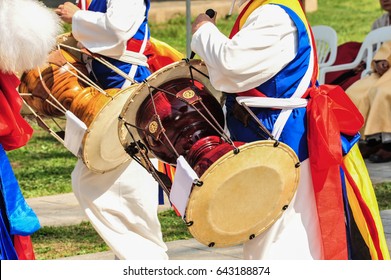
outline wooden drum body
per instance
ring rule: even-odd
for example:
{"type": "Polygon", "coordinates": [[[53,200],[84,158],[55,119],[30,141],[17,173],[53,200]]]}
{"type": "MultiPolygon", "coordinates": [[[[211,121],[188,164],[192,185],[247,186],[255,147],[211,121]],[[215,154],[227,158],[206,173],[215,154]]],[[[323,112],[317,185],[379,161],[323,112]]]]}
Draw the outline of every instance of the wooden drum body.
{"type": "MultiPolygon", "coordinates": [[[[86,125],[87,129],[84,135],[78,155],[84,162],[89,169],[95,172],[103,173],[114,169],[130,159],[124,150],[118,135],[118,118],[123,106],[135,87],[133,86],[123,90],[113,88],[104,91],[90,85],[81,77],[88,76],[86,66],[77,57],[62,49],[51,52],[47,64],[40,67],[24,73],[21,77],[21,83],[19,87],[19,91],[24,100],[35,114],[43,119],[64,117],[66,111],[70,111],[86,125]]],[[[65,134],[73,133],[64,128],[65,134]]],[[[59,139],[63,145],[63,139],[59,139]]]]}

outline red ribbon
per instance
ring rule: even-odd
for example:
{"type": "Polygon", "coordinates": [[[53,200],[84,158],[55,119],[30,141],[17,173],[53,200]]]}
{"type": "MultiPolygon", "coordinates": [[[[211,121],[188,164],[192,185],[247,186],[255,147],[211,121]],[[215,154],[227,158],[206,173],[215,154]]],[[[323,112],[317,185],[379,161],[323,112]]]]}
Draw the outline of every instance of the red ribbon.
{"type": "Polygon", "coordinates": [[[24,146],[32,136],[33,130],[29,124],[23,118],[20,113],[22,106],[22,100],[16,89],[20,82],[16,76],[12,74],[7,74],[0,71],[0,144],[8,151],[24,146]]]}
{"type": "Polygon", "coordinates": [[[347,259],[348,254],[347,249],[346,232],[340,172],[342,161],[341,133],[352,136],[356,134],[362,126],[365,121],[359,111],[340,86],[328,85],[322,85],[319,88],[313,87],[307,90],[310,97],[307,108],[308,118],[308,143],[310,164],[321,231],[325,259],[347,259]]]}

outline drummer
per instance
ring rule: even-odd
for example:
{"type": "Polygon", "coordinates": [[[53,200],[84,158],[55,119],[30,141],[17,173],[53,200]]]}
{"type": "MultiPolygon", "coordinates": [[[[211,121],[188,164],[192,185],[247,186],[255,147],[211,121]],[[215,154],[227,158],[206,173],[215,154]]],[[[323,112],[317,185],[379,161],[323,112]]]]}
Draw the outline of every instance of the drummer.
{"type": "MultiPolygon", "coordinates": [[[[94,173],[87,168],[83,161],[79,159],[72,173],[72,186],[76,197],[94,227],[119,259],[146,259],[163,260],[168,258],[166,244],[163,242],[160,223],[157,216],[158,198],[158,183],[135,161],[125,164],[114,170],[103,174],[94,173]]],[[[58,6],[56,12],[64,22],[72,24],[72,34],[79,43],[81,48],[85,48],[90,52],[101,55],[111,64],[127,74],[129,78],[125,78],[112,69],[95,60],[88,60],[87,64],[92,74],[104,89],[113,88],[127,88],[134,82],[140,82],[144,80],[151,74],[148,68],[147,59],[150,35],[148,25],[148,13],[150,6],[150,0],[114,1],[98,0],[79,0],[76,6],[68,1],[58,6]]]]}
{"type": "Polygon", "coordinates": [[[297,154],[301,162],[301,177],[296,194],[288,208],[280,218],[267,230],[244,245],[244,259],[390,259],[377,204],[371,183],[365,170],[365,166],[356,144],[359,138],[357,133],[363,122],[362,117],[340,88],[321,87],[324,94],[319,94],[316,81],[318,68],[310,30],[303,10],[298,0],[239,0],[239,6],[245,4],[228,39],[216,26],[213,18],[201,13],[195,20],[192,26],[192,35],[191,49],[204,60],[207,67],[212,85],[218,90],[226,92],[227,125],[233,140],[248,142],[260,140],[255,121],[247,123],[240,113],[242,108],[237,101],[240,96],[252,97],[252,110],[263,124],[272,134],[274,138],[289,145],[297,154]],[[290,98],[292,104],[287,108],[277,109],[279,98],[290,98]],[[265,108],[264,100],[275,103],[265,108]],[[338,116],[331,108],[335,107],[338,102],[338,116]],[[308,101],[307,106],[301,106],[303,99],[308,101]],[[349,203],[344,210],[344,201],[349,203]],[[331,118],[322,119],[325,114],[331,118]]]}

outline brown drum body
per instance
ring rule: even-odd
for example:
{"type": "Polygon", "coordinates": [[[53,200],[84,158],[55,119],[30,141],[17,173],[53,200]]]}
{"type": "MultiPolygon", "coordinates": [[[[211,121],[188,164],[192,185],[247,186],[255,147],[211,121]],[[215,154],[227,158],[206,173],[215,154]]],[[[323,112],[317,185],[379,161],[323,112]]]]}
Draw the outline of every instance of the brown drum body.
{"type": "MultiPolygon", "coordinates": [[[[172,164],[176,164],[177,157],[169,147],[168,140],[172,143],[178,154],[186,157],[190,149],[200,140],[208,136],[214,136],[218,137],[218,132],[209,125],[202,115],[206,116],[210,122],[214,122],[211,117],[199,103],[195,104],[196,109],[176,96],[186,95],[186,92],[191,95],[197,92],[208,109],[214,116],[221,126],[224,126],[224,117],[219,103],[213,96],[206,87],[197,81],[193,83],[188,79],[183,78],[170,81],[159,86],[159,90],[153,90],[153,102],[148,97],[138,110],[136,120],[136,126],[144,129],[138,131],[143,140],[157,157],[166,162],[172,164]],[[156,106],[156,110],[168,139],[164,137],[155,138],[153,132],[154,114],[154,106],[156,106]],[[165,92],[174,93],[172,95],[165,92]]],[[[205,145],[210,146],[208,141],[205,145]]],[[[201,146],[198,148],[205,148],[201,146]]]]}
{"type": "MultiPolygon", "coordinates": [[[[32,95],[23,95],[23,99],[40,115],[52,117],[57,117],[65,115],[55,106],[57,101],[67,110],[72,112],[88,126],[89,126],[100,109],[111,100],[111,96],[117,93],[120,89],[110,89],[106,90],[108,97],[93,87],[88,86],[78,78],[79,74],[68,64],[61,65],[62,61],[53,61],[41,66],[40,70],[34,69],[27,72],[22,75],[19,90],[20,93],[29,93],[32,95]]],[[[50,54],[49,58],[61,55],[62,57],[85,75],[88,76],[87,70],[84,64],[76,59],[76,58],[65,50],[59,49],[50,54]]]]}
{"type": "Polygon", "coordinates": [[[63,111],[69,110],[85,124],[87,129],[81,145],[80,156],[88,168],[94,172],[103,173],[114,169],[131,159],[126,153],[119,139],[126,137],[118,135],[118,117],[125,102],[135,87],[133,86],[123,90],[114,88],[101,91],[84,83],[78,70],[88,78],[86,66],[77,57],[66,51],[61,49],[52,52],[49,56],[47,63],[38,69],[34,69],[23,74],[20,79],[19,91],[26,102],[37,115],[50,118],[60,117],[64,115],[63,111]]]}

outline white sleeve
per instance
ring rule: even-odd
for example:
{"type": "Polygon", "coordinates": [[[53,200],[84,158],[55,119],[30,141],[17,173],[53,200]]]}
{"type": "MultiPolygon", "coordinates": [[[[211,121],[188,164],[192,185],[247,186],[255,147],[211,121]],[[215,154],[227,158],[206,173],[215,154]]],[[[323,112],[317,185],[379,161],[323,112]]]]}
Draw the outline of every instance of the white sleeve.
{"type": "Polygon", "coordinates": [[[242,28],[232,39],[228,38],[218,30],[216,26],[211,23],[203,24],[193,36],[191,44],[192,50],[202,58],[207,66],[212,85],[217,89],[227,92],[238,92],[248,90],[258,86],[272,77],[282,69],[295,57],[297,50],[297,29],[287,13],[281,7],[274,5],[265,5],[255,10],[251,14],[242,28]]]}
{"type": "Polygon", "coordinates": [[[110,56],[121,56],[125,50],[127,40],[134,36],[145,17],[145,3],[141,0],[134,1],[126,0],[107,0],[107,12],[105,13],[81,10],[76,12],[72,21],[72,31],[73,35],[81,44],[92,52],[110,56]]]}

